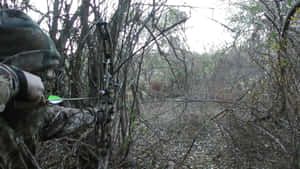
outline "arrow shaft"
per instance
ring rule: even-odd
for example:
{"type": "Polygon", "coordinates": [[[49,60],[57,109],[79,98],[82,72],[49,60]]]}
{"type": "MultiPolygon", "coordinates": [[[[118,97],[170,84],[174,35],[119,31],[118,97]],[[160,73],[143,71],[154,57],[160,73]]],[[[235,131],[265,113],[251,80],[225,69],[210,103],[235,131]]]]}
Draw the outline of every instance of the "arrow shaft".
{"type": "Polygon", "coordinates": [[[94,99],[98,99],[98,97],[84,97],[80,98],[64,98],[58,99],[56,100],[70,101],[83,100],[89,100],[94,99]]]}

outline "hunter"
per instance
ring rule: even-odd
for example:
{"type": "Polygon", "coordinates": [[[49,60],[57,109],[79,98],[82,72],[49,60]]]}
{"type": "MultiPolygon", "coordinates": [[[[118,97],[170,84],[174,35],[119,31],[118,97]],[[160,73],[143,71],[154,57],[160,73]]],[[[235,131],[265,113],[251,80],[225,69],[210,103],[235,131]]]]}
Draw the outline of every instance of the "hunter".
{"type": "Polygon", "coordinates": [[[13,9],[0,9],[0,97],[0,169],[29,169],[36,168],[34,160],[30,159],[30,155],[23,153],[25,152],[20,150],[25,148],[20,145],[26,145],[32,156],[35,152],[35,137],[41,124],[41,120],[45,114],[45,107],[44,86],[42,80],[37,74],[54,68],[60,65],[61,61],[61,56],[57,50],[54,43],[29,16],[19,10],[13,9]]]}

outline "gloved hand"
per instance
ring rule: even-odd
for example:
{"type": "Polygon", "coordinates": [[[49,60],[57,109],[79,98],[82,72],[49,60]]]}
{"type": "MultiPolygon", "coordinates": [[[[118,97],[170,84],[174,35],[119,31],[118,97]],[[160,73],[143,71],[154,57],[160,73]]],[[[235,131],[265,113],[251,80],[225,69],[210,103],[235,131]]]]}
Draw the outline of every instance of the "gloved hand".
{"type": "Polygon", "coordinates": [[[19,88],[23,88],[22,90],[24,90],[24,82],[25,84],[25,95],[24,93],[21,98],[19,95],[17,100],[16,98],[16,108],[19,109],[32,109],[40,106],[45,104],[46,102],[44,94],[44,86],[40,77],[35,75],[28,72],[22,71],[24,74],[25,79],[21,79],[24,81],[19,85],[23,85],[19,88]]]}
{"type": "Polygon", "coordinates": [[[42,81],[40,77],[30,73],[24,71],[24,74],[26,78],[27,82],[27,96],[29,97],[26,99],[32,102],[37,104],[46,102],[45,101],[45,98],[43,92],[44,94],[44,86],[42,81]]]}

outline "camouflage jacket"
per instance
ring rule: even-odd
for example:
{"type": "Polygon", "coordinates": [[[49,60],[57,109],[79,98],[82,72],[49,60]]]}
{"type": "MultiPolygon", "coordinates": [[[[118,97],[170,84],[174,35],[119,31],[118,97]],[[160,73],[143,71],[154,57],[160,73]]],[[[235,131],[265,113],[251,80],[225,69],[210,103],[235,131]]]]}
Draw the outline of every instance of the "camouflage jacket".
{"type": "Polygon", "coordinates": [[[24,153],[24,145],[28,148],[29,152],[34,156],[35,152],[35,146],[37,142],[65,136],[76,132],[84,126],[90,126],[93,122],[94,118],[91,112],[97,110],[83,110],[52,105],[46,105],[30,110],[17,111],[10,107],[14,100],[19,90],[19,81],[15,71],[10,67],[4,64],[0,64],[0,130],[0,169],[25,169],[38,168],[32,159],[28,158],[28,154],[24,153]],[[18,140],[22,140],[21,144],[18,140]]]}
{"type": "Polygon", "coordinates": [[[33,133],[37,131],[37,122],[32,122],[33,112],[18,112],[14,110],[14,99],[18,93],[20,89],[20,81],[17,74],[16,70],[4,64],[0,64],[0,169],[8,169],[21,168],[19,169],[28,168],[33,168],[33,163],[22,153],[20,145],[18,143],[17,139],[20,135],[28,144],[27,145],[33,154],[35,150],[34,145],[34,137],[33,133]]]}
{"type": "Polygon", "coordinates": [[[61,56],[57,50],[53,41],[47,34],[43,32],[39,26],[27,15],[22,11],[14,9],[0,9],[0,93],[0,169],[25,169],[38,168],[27,154],[23,151],[19,140],[23,140],[31,153],[35,153],[35,138],[38,131],[43,123],[45,116],[47,107],[46,105],[29,110],[16,110],[16,99],[19,95],[26,85],[22,85],[22,81],[19,76],[21,71],[12,67],[6,65],[13,65],[32,73],[43,72],[48,69],[58,67],[61,63],[61,56]]]}
{"type": "Polygon", "coordinates": [[[3,112],[6,107],[6,105],[10,99],[16,95],[19,89],[19,81],[17,77],[17,74],[9,67],[5,65],[0,63],[0,112],[3,112]]]}

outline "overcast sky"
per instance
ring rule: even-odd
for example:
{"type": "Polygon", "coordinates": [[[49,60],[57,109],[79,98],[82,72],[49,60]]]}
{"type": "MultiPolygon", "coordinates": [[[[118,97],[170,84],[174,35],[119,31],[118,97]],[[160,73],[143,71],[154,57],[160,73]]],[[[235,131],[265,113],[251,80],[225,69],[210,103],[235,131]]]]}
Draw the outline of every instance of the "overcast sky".
{"type": "MultiPolygon", "coordinates": [[[[191,18],[187,21],[186,26],[188,28],[186,33],[187,35],[187,41],[189,45],[191,50],[198,52],[207,52],[214,49],[219,48],[223,45],[225,41],[230,41],[230,36],[224,28],[219,24],[218,24],[208,18],[212,18],[220,22],[225,23],[226,13],[225,8],[227,0],[168,0],[168,4],[173,5],[185,5],[194,7],[196,8],[180,8],[180,10],[184,10],[189,14],[191,14],[191,18]]],[[[41,4],[41,0],[32,0],[42,8],[41,10],[46,7],[45,4],[41,4]]]]}
{"type": "Polygon", "coordinates": [[[191,9],[187,8],[184,10],[191,12],[191,17],[186,24],[188,28],[187,33],[188,44],[193,51],[202,52],[213,50],[217,48],[222,46],[226,41],[229,42],[231,38],[228,32],[219,24],[211,20],[210,17],[220,22],[224,23],[227,16],[226,9],[225,11],[226,6],[223,0],[169,0],[168,3],[172,5],[183,5],[181,4],[189,5],[195,7],[191,9]]]}

